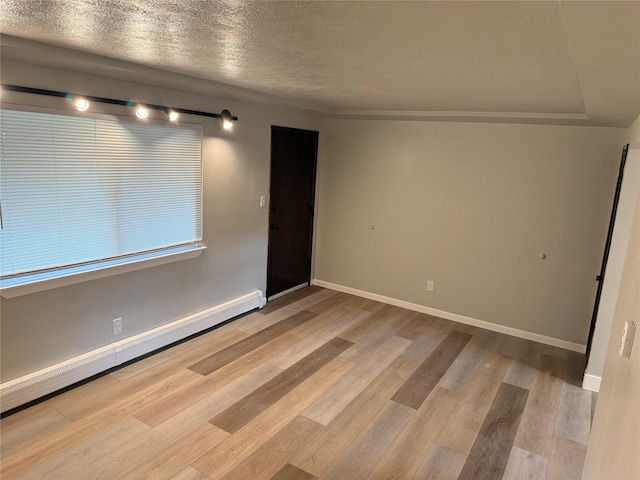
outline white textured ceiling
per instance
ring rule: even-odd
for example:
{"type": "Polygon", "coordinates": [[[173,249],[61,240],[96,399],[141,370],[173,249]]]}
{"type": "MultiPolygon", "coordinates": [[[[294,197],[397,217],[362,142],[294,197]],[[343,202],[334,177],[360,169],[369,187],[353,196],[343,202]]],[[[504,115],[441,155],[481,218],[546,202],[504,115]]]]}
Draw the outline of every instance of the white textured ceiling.
{"type": "Polygon", "coordinates": [[[136,65],[183,74],[232,87],[239,92],[254,91],[335,115],[364,116],[555,119],[581,124],[628,126],[640,114],[640,1],[494,1],[354,2],[264,2],[181,0],[0,0],[0,31],[3,35],[3,58],[38,61],[63,68],[102,65],[104,74],[123,78],[136,76],[136,65]],[[109,58],[58,55],[37,43],[26,49],[19,39],[35,40],[109,58]]]}

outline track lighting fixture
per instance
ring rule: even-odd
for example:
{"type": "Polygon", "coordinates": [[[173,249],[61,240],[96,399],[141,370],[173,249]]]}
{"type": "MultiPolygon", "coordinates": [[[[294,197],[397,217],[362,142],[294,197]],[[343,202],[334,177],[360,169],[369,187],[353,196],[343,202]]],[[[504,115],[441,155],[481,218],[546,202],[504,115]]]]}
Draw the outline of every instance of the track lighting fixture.
{"type": "Polygon", "coordinates": [[[222,111],[220,116],[222,125],[225,130],[227,130],[231,129],[233,125],[232,120],[233,118],[230,112],[230,111],[226,109],[222,111]]]}
{"type": "MultiPolygon", "coordinates": [[[[136,103],[134,102],[103,97],[89,96],[81,96],[74,93],[64,92],[42,89],[6,84],[0,84],[0,91],[11,91],[71,99],[76,109],[80,111],[86,111],[90,106],[90,102],[102,103],[130,107],[136,103]]],[[[235,121],[238,121],[238,117],[233,116],[229,110],[225,109],[220,113],[214,113],[150,104],[138,105],[136,109],[136,117],[143,119],[148,118],[149,114],[149,110],[160,110],[165,112],[170,121],[176,121],[181,113],[220,119],[224,129],[230,129],[235,121]]]]}
{"type": "Polygon", "coordinates": [[[90,106],[90,102],[85,99],[86,98],[80,97],[76,97],[73,102],[77,110],[82,112],[87,110],[90,106]]]}
{"type": "Polygon", "coordinates": [[[176,111],[172,109],[165,110],[169,120],[172,121],[172,122],[177,120],[179,116],[179,113],[176,111]]]}
{"type": "Polygon", "coordinates": [[[136,109],[136,116],[141,119],[145,119],[148,117],[149,113],[147,109],[143,106],[138,106],[136,109]]]}

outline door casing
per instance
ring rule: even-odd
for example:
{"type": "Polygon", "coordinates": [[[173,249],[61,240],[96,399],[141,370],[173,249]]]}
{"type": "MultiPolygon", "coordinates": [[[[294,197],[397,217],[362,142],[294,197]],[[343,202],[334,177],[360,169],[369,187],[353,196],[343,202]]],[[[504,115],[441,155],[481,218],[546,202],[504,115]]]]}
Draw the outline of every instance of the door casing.
{"type": "Polygon", "coordinates": [[[275,296],[309,284],[311,279],[311,266],[315,200],[315,190],[318,142],[319,132],[276,126],[271,127],[271,168],[269,214],[269,235],[267,269],[267,298],[271,299],[275,296]],[[297,158],[301,163],[294,163],[297,158]]]}

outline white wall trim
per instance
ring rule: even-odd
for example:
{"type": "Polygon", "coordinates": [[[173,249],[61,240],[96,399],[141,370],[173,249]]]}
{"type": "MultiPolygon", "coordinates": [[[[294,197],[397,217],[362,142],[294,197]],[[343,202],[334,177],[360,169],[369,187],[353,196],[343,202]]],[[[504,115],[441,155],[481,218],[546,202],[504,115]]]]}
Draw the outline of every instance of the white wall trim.
{"type": "Polygon", "coordinates": [[[426,111],[404,110],[335,110],[329,115],[333,118],[348,117],[377,118],[385,118],[385,117],[424,120],[434,118],[451,118],[458,119],[462,118],[493,119],[523,119],[548,120],[589,121],[589,115],[582,113],[550,113],[528,112],[496,112],[474,111],[426,111]]]}
{"type": "Polygon", "coordinates": [[[312,284],[318,286],[354,295],[373,300],[407,309],[424,313],[445,319],[513,336],[546,344],[581,353],[586,352],[586,345],[571,342],[531,332],[489,322],[421,305],[400,300],[393,298],[332,283],[317,279],[313,279],[312,284]]]}
{"type": "Polygon", "coordinates": [[[583,389],[595,392],[599,392],[601,381],[601,377],[589,374],[585,374],[583,378],[583,382],[582,387],[583,389]]]}
{"type": "Polygon", "coordinates": [[[105,346],[68,360],[4,383],[0,384],[0,411],[6,411],[87,378],[162,347],[182,339],[254,309],[263,307],[265,303],[264,296],[260,289],[240,297],[162,326],[105,346]]]}

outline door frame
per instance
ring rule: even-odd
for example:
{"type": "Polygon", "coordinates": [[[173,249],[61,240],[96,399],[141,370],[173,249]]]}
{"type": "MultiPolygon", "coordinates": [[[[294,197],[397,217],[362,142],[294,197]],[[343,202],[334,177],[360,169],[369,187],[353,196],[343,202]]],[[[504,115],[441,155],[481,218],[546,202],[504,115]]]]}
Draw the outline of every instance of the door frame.
{"type": "Polygon", "coordinates": [[[596,277],[597,287],[595,300],[585,354],[587,358],[587,366],[590,354],[597,322],[599,308],[607,265],[610,252],[614,228],[617,215],[618,205],[622,188],[622,185],[628,152],[630,146],[628,143],[623,147],[616,186],[610,218],[609,225],[600,272],[596,277]]]}
{"type": "Polygon", "coordinates": [[[268,286],[270,264],[269,259],[271,248],[271,235],[269,230],[268,236],[266,281],[265,296],[269,302],[270,301],[304,287],[311,285],[312,270],[313,264],[313,254],[315,223],[315,208],[316,204],[318,151],[319,143],[319,131],[288,127],[276,125],[271,125],[270,148],[270,166],[269,189],[269,198],[268,229],[272,222],[271,198],[272,186],[273,138],[274,131],[279,131],[311,135],[315,137],[315,148],[312,169],[311,196],[312,201],[311,206],[311,215],[309,229],[308,273],[305,284],[299,285],[269,296],[269,284],[268,286]]]}

